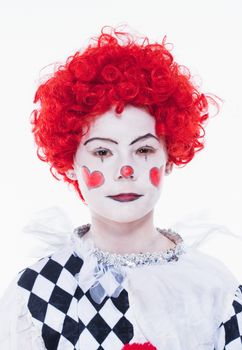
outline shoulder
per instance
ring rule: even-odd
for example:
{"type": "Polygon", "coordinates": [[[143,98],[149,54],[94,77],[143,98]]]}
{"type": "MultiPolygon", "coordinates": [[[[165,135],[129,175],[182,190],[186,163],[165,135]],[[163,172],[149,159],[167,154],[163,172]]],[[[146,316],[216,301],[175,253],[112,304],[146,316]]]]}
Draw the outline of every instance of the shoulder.
{"type": "Polygon", "coordinates": [[[30,349],[36,349],[32,343],[33,347],[29,347],[28,341],[39,343],[38,349],[44,349],[39,329],[33,319],[35,310],[44,310],[46,304],[53,293],[64,294],[76,289],[76,283],[75,274],[79,272],[83,263],[82,259],[76,256],[68,246],[60,249],[51,255],[46,256],[38,260],[17,273],[8,286],[0,300],[0,348],[4,348],[8,349],[12,343],[17,344],[13,349],[17,349],[19,344],[23,344],[23,348],[30,349]]]}
{"type": "Polygon", "coordinates": [[[44,281],[48,281],[56,284],[61,275],[69,276],[69,277],[73,276],[80,271],[83,264],[83,260],[76,256],[73,252],[69,246],[61,249],[51,255],[46,256],[40,259],[33,264],[27,267],[18,274],[19,278],[17,282],[18,285],[28,290],[32,290],[33,286],[38,278],[39,283],[41,279],[44,284],[44,281]]]}
{"type": "Polygon", "coordinates": [[[211,281],[211,285],[222,282],[226,289],[226,281],[228,286],[230,286],[232,291],[235,291],[239,284],[240,284],[238,280],[230,269],[226,265],[224,262],[213,256],[208,254],[201,251],[196,248],[189,247],[184,259],[186,264],[191,267],[191,270],[199,275],[204,276],[205,280],[209,279],[211,281]]]}
{"type": "Polygon", "coordinates": [[[201,302],[209,306],[210,310],[214,310],[219,321],[224,318],[225,313],[227,309],[232,302],[236,291],[239,285],[241,284],[235,276],[224,263],[217,258],[208,254],[204,253],[197,249],[192,247],[188,247],[186,254],[183,255],[177,265],[172,269],[170,268],[168,272],[172,272],[173,276],[168,277],[180,281],[177,284],[182,292],[187,295],[187,287],[192,293],[192,295],[197,296],[198,303],[201,302]]]}
{"type": "Polygon", "coordinates": [[[1,300],[1,308],[2,308],[13,302],[16,298],[23,297],[25,293],[21,290],[23,289],[29,291],[31,291],[36,283],[40,284],[40,281],[44,283],[43,281],[49,281],[55,284],[60,277],[62,273],[68,276],[75,276],[75,274],[79,272],[83,264],[83,260],[75,255],[69,246],[64,248],[58,249],[55,253],[43,257],[32,264],[19,271],[9,284],[0,300],[1,300]]]}

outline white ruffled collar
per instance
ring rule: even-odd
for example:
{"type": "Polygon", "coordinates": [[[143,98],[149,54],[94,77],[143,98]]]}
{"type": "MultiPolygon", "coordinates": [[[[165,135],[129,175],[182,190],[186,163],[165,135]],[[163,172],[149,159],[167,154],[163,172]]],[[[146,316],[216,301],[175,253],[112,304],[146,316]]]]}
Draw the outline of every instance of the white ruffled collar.
{"type": "Polygon", "coordinates": [[[123,254],[123,255],[100,251],[102,250],[96,248],[92,239],[84,237],[90,228],[90,223],[79,227],[74,230],[71,236],[71,241],[72,249],[75,255],[80,257],[83,261],[81,273],[76,276],[82,289],[86,292],[88,289],[93,300],[99,304],[103,301],[106,296],[113,297],[118,297],[121,292],[124,288],[123,283],[127,274],[127,268],[146,267],[152,265],[158,265],[168,263],[174,261],[178,261],[179,257],[186,252],[188,248],[184,243],[182,237],[175,232],[170,230],[159,230],[172,240],[176,245],[174,249],[170,249],[164,252],[132,254],[123,254]]]}
{"type": "Polygon", "coordinates": [[[125,276],[125,272],[120,269],[110,267],[108,268],[102,264],[98,264],[97,257],[93,253],[94,249],[95,249],[93,241],[90,239],[83,239],[78,237],[74,232],[71,237],[71,242],[73,251],[75,255],[80,257],[84,261],[80,272],[76,276],[79,284],[84,292],[89,291],[92,298],[96,303],[101,304],[106,296],[118,297],[123,288],[122,286],[122,282],[125,276]]]}

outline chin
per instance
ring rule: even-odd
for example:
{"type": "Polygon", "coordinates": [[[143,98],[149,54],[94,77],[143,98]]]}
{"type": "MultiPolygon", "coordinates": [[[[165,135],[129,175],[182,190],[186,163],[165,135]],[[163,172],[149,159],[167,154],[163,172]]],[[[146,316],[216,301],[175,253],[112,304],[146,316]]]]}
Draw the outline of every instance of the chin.
{"type": "Polygon", "coordinates": [[[134,222],[141,219],[147,215],[147,214],[153,210],[153,207],[148,209],[140,211],[135,208],[132,209],[128,208],[125,210],[118,210],[111,212],[110,211],[106,213],[106,212],[100,215],[107,219],[118,223],[129,223],[134,222]]]}

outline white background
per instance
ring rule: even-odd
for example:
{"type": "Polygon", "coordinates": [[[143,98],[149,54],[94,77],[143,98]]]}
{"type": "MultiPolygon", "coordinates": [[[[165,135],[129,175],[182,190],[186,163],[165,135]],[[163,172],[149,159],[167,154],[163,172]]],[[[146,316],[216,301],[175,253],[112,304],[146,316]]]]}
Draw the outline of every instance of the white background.
{"type": "MultiPolygon", "coordinates": [[[[45,66],[55,62],[64,62],[67,57],[88,43],[89,37],[100,34],[100,29],[105,25],[116,26],[122,24],[127,24],[142,35],[147,35],[151,41],[160,41],[167,34],[167,41],[174,44],[172,52],[176,61],[189,67],[192,73],[201,84],[201,89],[205,92],[212,92],[223,99],[220,114],[211,119],[207,127],[206,147],[189,165],[181,169],[174,169],[173,174],[167,177],[161,198],[155,210],[155,222],[159,227],[169,226],[180,220],[190,223],[191,217],[196,217],[216,225],[225,225],[226,229],[242,237],[241,208],[242,186],[241,159],[242,148],[241,133],[242,128],[241,105],[242,59],[242,31],[241,26],[242,4],[240,0],[189,1],[171,0],[148,1],[74,0],[8,1],[0,0],[0,32],[1,40],[0,63],[1,133],[1,229],[0,260],[0,294],[17,272],[37,259],[28,257],[34,247],[38,252],[39,242],[21,236],[22,227],[28,223],[32,213],[53,206],[60,206],[69,216],[74,227],[89,221],[89,212],[75,194],[64,183],[56,181],[50,174],[48,165],[40,161],[36,155],[29,120],[33,105],[34,93],[38,85],[39,78],[46,73],[45,66]]],[[[201,246],[202,250],[219,258],[242,282],[242,241],[230,235],[224,234],[222,230],[218,230],[201,246]]],[[[195,227],[190,229],[190,233],[196,233],[195,227]]]]}

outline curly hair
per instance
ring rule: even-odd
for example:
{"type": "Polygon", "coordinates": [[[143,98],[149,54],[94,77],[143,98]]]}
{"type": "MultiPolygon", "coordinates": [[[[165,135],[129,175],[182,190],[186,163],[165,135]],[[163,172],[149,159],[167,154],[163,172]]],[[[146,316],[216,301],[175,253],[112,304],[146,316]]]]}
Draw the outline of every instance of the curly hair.
{"type": "Polygon", "coordinates": [[[216,104],[213,98],[199,92],[192,82],[190,72],[185,66],[179,65],[175,62],[171,53],[167,48],[165,43],[166,37],[159,43],[150,43],[148,38],[136,38],[127,32],[118,31],[111,27],[103,27],[99,36],[92,38],[89,45],[82,52],[78,51],[73,55],[67,58],[65,64],[59,66],[48,80],[42,83],[38,88],[33,102],[41,105],[31,113],[32,130],[37,147],[37,154],[40,160],[50,163],[50,171],[55,178],[71,183],[84,201],[81,191],[76,180],[69,179],[66,175],[67,170],[73,168],[73,159],[81,139],[84,134],[84,127],[88,128],[97,115],[101,115],[113,107],[119,115],[127,104],[143,108],[155,118],[157,136],[165,139],[169,161],[177,165],[185,165],[192,160],[196,152],[203,149],[205,132],[203,126],[209,115],[208,108],[210,103],[216,104]]]}

